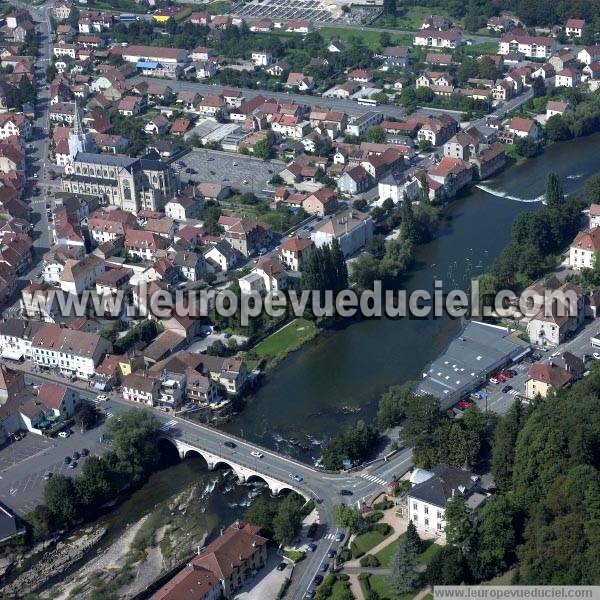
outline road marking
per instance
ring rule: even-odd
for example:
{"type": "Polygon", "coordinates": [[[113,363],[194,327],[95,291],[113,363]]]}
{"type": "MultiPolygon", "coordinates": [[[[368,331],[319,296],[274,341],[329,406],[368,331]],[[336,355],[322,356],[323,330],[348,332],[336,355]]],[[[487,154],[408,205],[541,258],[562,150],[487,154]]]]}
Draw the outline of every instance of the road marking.
{"type": "Polygon", "coordinates": [[[387,481],[381,478],[371,474],[363,473],[360,476],[360,477],[367,480],[378,484],[384,486],[382,485],[387,485],[387,481]]]}
{"type": "Polygon", "coordinates": [[[170,420],[162,425],[160,428],[161,431],[166,431],[179,423],[175,420],[170,420]]]}

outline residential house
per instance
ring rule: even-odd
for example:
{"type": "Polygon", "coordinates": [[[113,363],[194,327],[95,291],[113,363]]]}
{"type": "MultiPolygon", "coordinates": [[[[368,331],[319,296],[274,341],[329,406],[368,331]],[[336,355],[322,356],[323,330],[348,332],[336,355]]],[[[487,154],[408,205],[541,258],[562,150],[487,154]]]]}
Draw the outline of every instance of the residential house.
{"type": "Polygon", "coordinates": [[[590,65],[591,63],[600,61],[600,44],[597,45],[587,46],[578,52],[577,57],[578,61],[586,65],[590,65]]]}
{"type": "Polygon", "coordinates": [[[582,19],[571,18],[566,21],[565,26],[565,32],[568,37],[575,38],[582,38],[583,32],[585,25],[585,21],[586,20],[582,19]]]}
{"type": "Polygon", "coordinates": [[[127,229],[124,242],[124,246],[130,256],[137,256],[143,260],[153,260],[161,250],[165,250],[168,245],[168,240],[164,237],[148,231],[140,231],[131,229],[127,229]]]}
{"type": "Polygon", "coordinates": [[[413,41],[413,45],[418,46],[423,46],[437,48],[457,48],[462,42],[462,37],[461,32],[457,30],[443,31],[436,29],[427,28],[421,30],[414,35],[413,41]]]}
{"type": "Polygon", "coordinates": [[[561,70],[556,73],[555,83],[556,87],[577,87],[581,82],[581,74],[578,70],[574,68],[569,67],[561,70]]]}
{"type": "Polygon", "coordinates": [[[417,529],[444,538],[446,525],[445,510],[451,499],[457,495],[466,498],[475,485],[477,477],[467,470],[459,469],[442,464],[438,464],[429,471],[415,469],[411,477],[412,488],[406,494],[407,513],[408,520],[413,522],[417,529]]]}
{"type": "Polygon", "coordinates": [[[548,59],[558,47],[556,40],[550,37],[536,36],[531,36],[524,32],[518,31],[514,31],[505,34],[500,40],[498,53],[502,55],[508,55],[515,52],[520,53],[529,58],[543,58],[548,59]]]}
{"type": "Polygon", "coordinates": [[[572,268],[579,271],[584,268],[595,268],[596,253],[600,248],[600,227],[595,227],[591,229],[579,232],[569,247],[569,263],[572,268]]]}
{"type": "Polygon", "coordinates": [[[38,321],[26,319],[19,319],[10,317],[0,322],[0,355],[4,358],[12,360],[32,359],[32,341],[37,331],[44,325],[38,321]]]}
{"type": "Polygon", "coordinates": [[[472,180],[472,168],[469,163],[459,158],[454,157],[444,156],[437,165],[428,171],[429,178],[443,185],[445,192],[448,197],[453,197],[456,193],[469,184],[472,180]]]}
{"type": "Polygon", "coordinates": [[[124,377],[121,385],[122,393],[124,400],[143,403],[149,406],[154,406],[158,403],[160,384],[159,378],[144,375],[140,373],[133,373],[124,377]]]}
{"type": "Polygon", "coordinates": [[[84,290],[92,288],[95,284],[97,276],[103,273],[106,269],[104,261],[91,253],[81,260],[75,260],[69,259],[65,262],[63,271],[60,277],[60,286],[63,291],[69,293],[76,295],[80,295],[84,290]]]}
{"type": "Polygon", "coordinates": [[[54,417],[61,420],[65,420],[73,416],[79,403],[79,396],[76,390],[57,383],[49,382],[43,382],[38,389],[37,398],[51,413],[54,417]]]}
{"type": "Polygon", "coordinates": [[[538,124],[534,120],[523,117],[514,117],[507,123],[507,130],[516,137],[527,138],[537,141],[541,138],[541,130],[538,124]]]}
{"type": "Polygon", "coordinates": [[[305,198],[302,204],[302,207],[308,214],[315,215],[322,217],[331,213],[334,212],[337,207],[337,198],[333,189],[328,187],[324,187],[319,190],[311,194],[305,198]]]}
{"type": "Polygon", "coordinates": [[[338,189],[343,193],[351,195],[356,195],[364,192],[370,188],[372,184],[372,180],[371,175],[367,172],[363,166],[359,165],[351,168],[344,172],[338,181],[338,189]]]}
{"type": "Polygon", "coordinates": [[[532,399],[539,395],[543,399],[547,398],[551,391],[557,391],[568,386],[574,379],[573,375],[563,368],[556,365],[552,362],[548,363],[535,363],[530,367],[525,385],[525,389],[526,397],[532,399]]]}
{"type": "Polygon", "coordinates": [[[279,248],[279,257],[287,269],[294,271],[301,271],[304,264],[310,254],[314,248],[314,244],[312,240],[304,238],[294,237],[289,237],[279,248]]]}
{"type": "Polygon", "coordinates": [[[548,100],[546,107],[546,118],[548,119],[555,115],[559,115],[561,116],[569,109],[570,105],[568,101],[552,100],[548,100]]]}
{"type": "Polygon", "coordinates": [[[226,272],[237,265],[238,257],[236,252],[228,242],[223,240],[218,242],[215,244],[208,247],[204,252],[204,257],[207,262],[207,269],[213,271],[218,270],[224,272],[226,272]]]}
{"type": "Polygon", "coordinates": [[[315,228],[311,233],[311,239],[317,248],[326,245],[331,245],[334,239],[339,243],[341,250],[345,256],[350,256],[363,247],[373,237],[373,222],[369,215],[360,212],[352,209],[347,209],[332,216],[327,220],[315,228]]]}
{"type": "Polygon", "coordinates": [[[253,218],[237,218],[235,222],[226,230],[223,236],[224,240],[235,250],[247,257],[257,252],[263,247],[269,245],[271,238],[270,225],[259,221],[253,218]]]}

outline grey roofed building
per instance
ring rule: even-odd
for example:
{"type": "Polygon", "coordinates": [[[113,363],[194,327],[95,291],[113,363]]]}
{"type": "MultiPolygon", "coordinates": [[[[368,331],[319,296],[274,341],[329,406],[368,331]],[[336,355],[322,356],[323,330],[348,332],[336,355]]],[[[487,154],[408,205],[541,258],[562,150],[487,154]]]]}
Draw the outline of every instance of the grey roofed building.
{"type": "Polygon", "coordinates": [[[139,159],[125,156],[110,154],[102,154],[78,152],[75,159],[84,162],[92,162],[99,165],[128,168],[139,162],[139,159]]]}
{"type": "Polygon", "coordinates": [[[0,336],[6,336],[31,340],[33,337],[43,324],[42,322],[15,318],[9,318],[0,323],[0,336]]]}
{"type": "Polygon", "coordinates": [[[17,516],[12,513],[6,506],[0,503],[0,543],[4,542],[18,535],[25,533],[25,528],[17,516]]]}
{"type": "Polygon", "coordinates": [[[428,370],[423,373],[423,380],[415,387],[418,395],[430,394],[438,398],[442,409],[449,408],[461,398],[481,385],[493,371],[528,353],[529,345],[511,336],[511,332],[506,328],[471,320],[437,359],[432,362],[428,370]]]}
{"type": "Polygon", "coordinates": [[[462,495],[469,491],[475,484],[477,478],[469,471],[458,469],[442,464],[438,464],[431,470],[432,476],[428,478],[424,481],[415,485],[408,493],[409,498],[414,498],[441,508],[445,508],[448,502],[453,496],[458,494],[462,495]]]}

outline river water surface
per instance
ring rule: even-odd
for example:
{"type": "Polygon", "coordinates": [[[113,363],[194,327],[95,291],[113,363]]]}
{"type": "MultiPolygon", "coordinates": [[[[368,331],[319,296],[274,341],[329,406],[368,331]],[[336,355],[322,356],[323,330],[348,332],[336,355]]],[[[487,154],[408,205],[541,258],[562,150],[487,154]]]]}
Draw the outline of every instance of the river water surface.
{"type": "MultiPolygon", "coordinates": [[[[328,332],[290,356],[271,373],[254,397],[250,398],[246,407],[226,428],[253,441],[313,461],[320,453],[320,442],[356,418],[371,419],[375,414],[378,398],[389,386],[421,378],[425,366],[440,353],[460,328],[460,322],[445,317],[434,320],[389,319],[367,320],[355,323],[340,331],[328,332]]],[[[480,274],[498,255],[509,239],[511,224],[516,215],[523,211],[535,210],[543,199],[548,172],[555,171],[561,176],[566,193],[573,193],[579,190],[586,178],[600,170],[600,134],[549,147],[543,154],[520,165],[512,167],[451,204],[446,210],[449,220],[434,241],[417,249],[415,267],[402,283],[407,292],[417,289],[433,290],[434,277],[444,281],[444,290],[467,287],[471,278],[480,274]]]]}

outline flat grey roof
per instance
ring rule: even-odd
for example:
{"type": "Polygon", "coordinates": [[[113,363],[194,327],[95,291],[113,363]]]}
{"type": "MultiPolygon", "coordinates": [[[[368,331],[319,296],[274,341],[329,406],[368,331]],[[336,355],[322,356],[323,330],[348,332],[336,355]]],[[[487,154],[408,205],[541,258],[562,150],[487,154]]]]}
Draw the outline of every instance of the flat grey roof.
{"type": "Polygon", "coordinates": [[[464,389],[473,389],[493,370],[502,364],[509,361],[525,350],[527,346],[520,344],[508,337],[513,333],[506,328],[470,320],[460,333],[449,345],[442,355],[432,362],[423,379],[418,385],[416,390],[417,394],[431,394],[438,398],[442,399],[464,389]]]}

